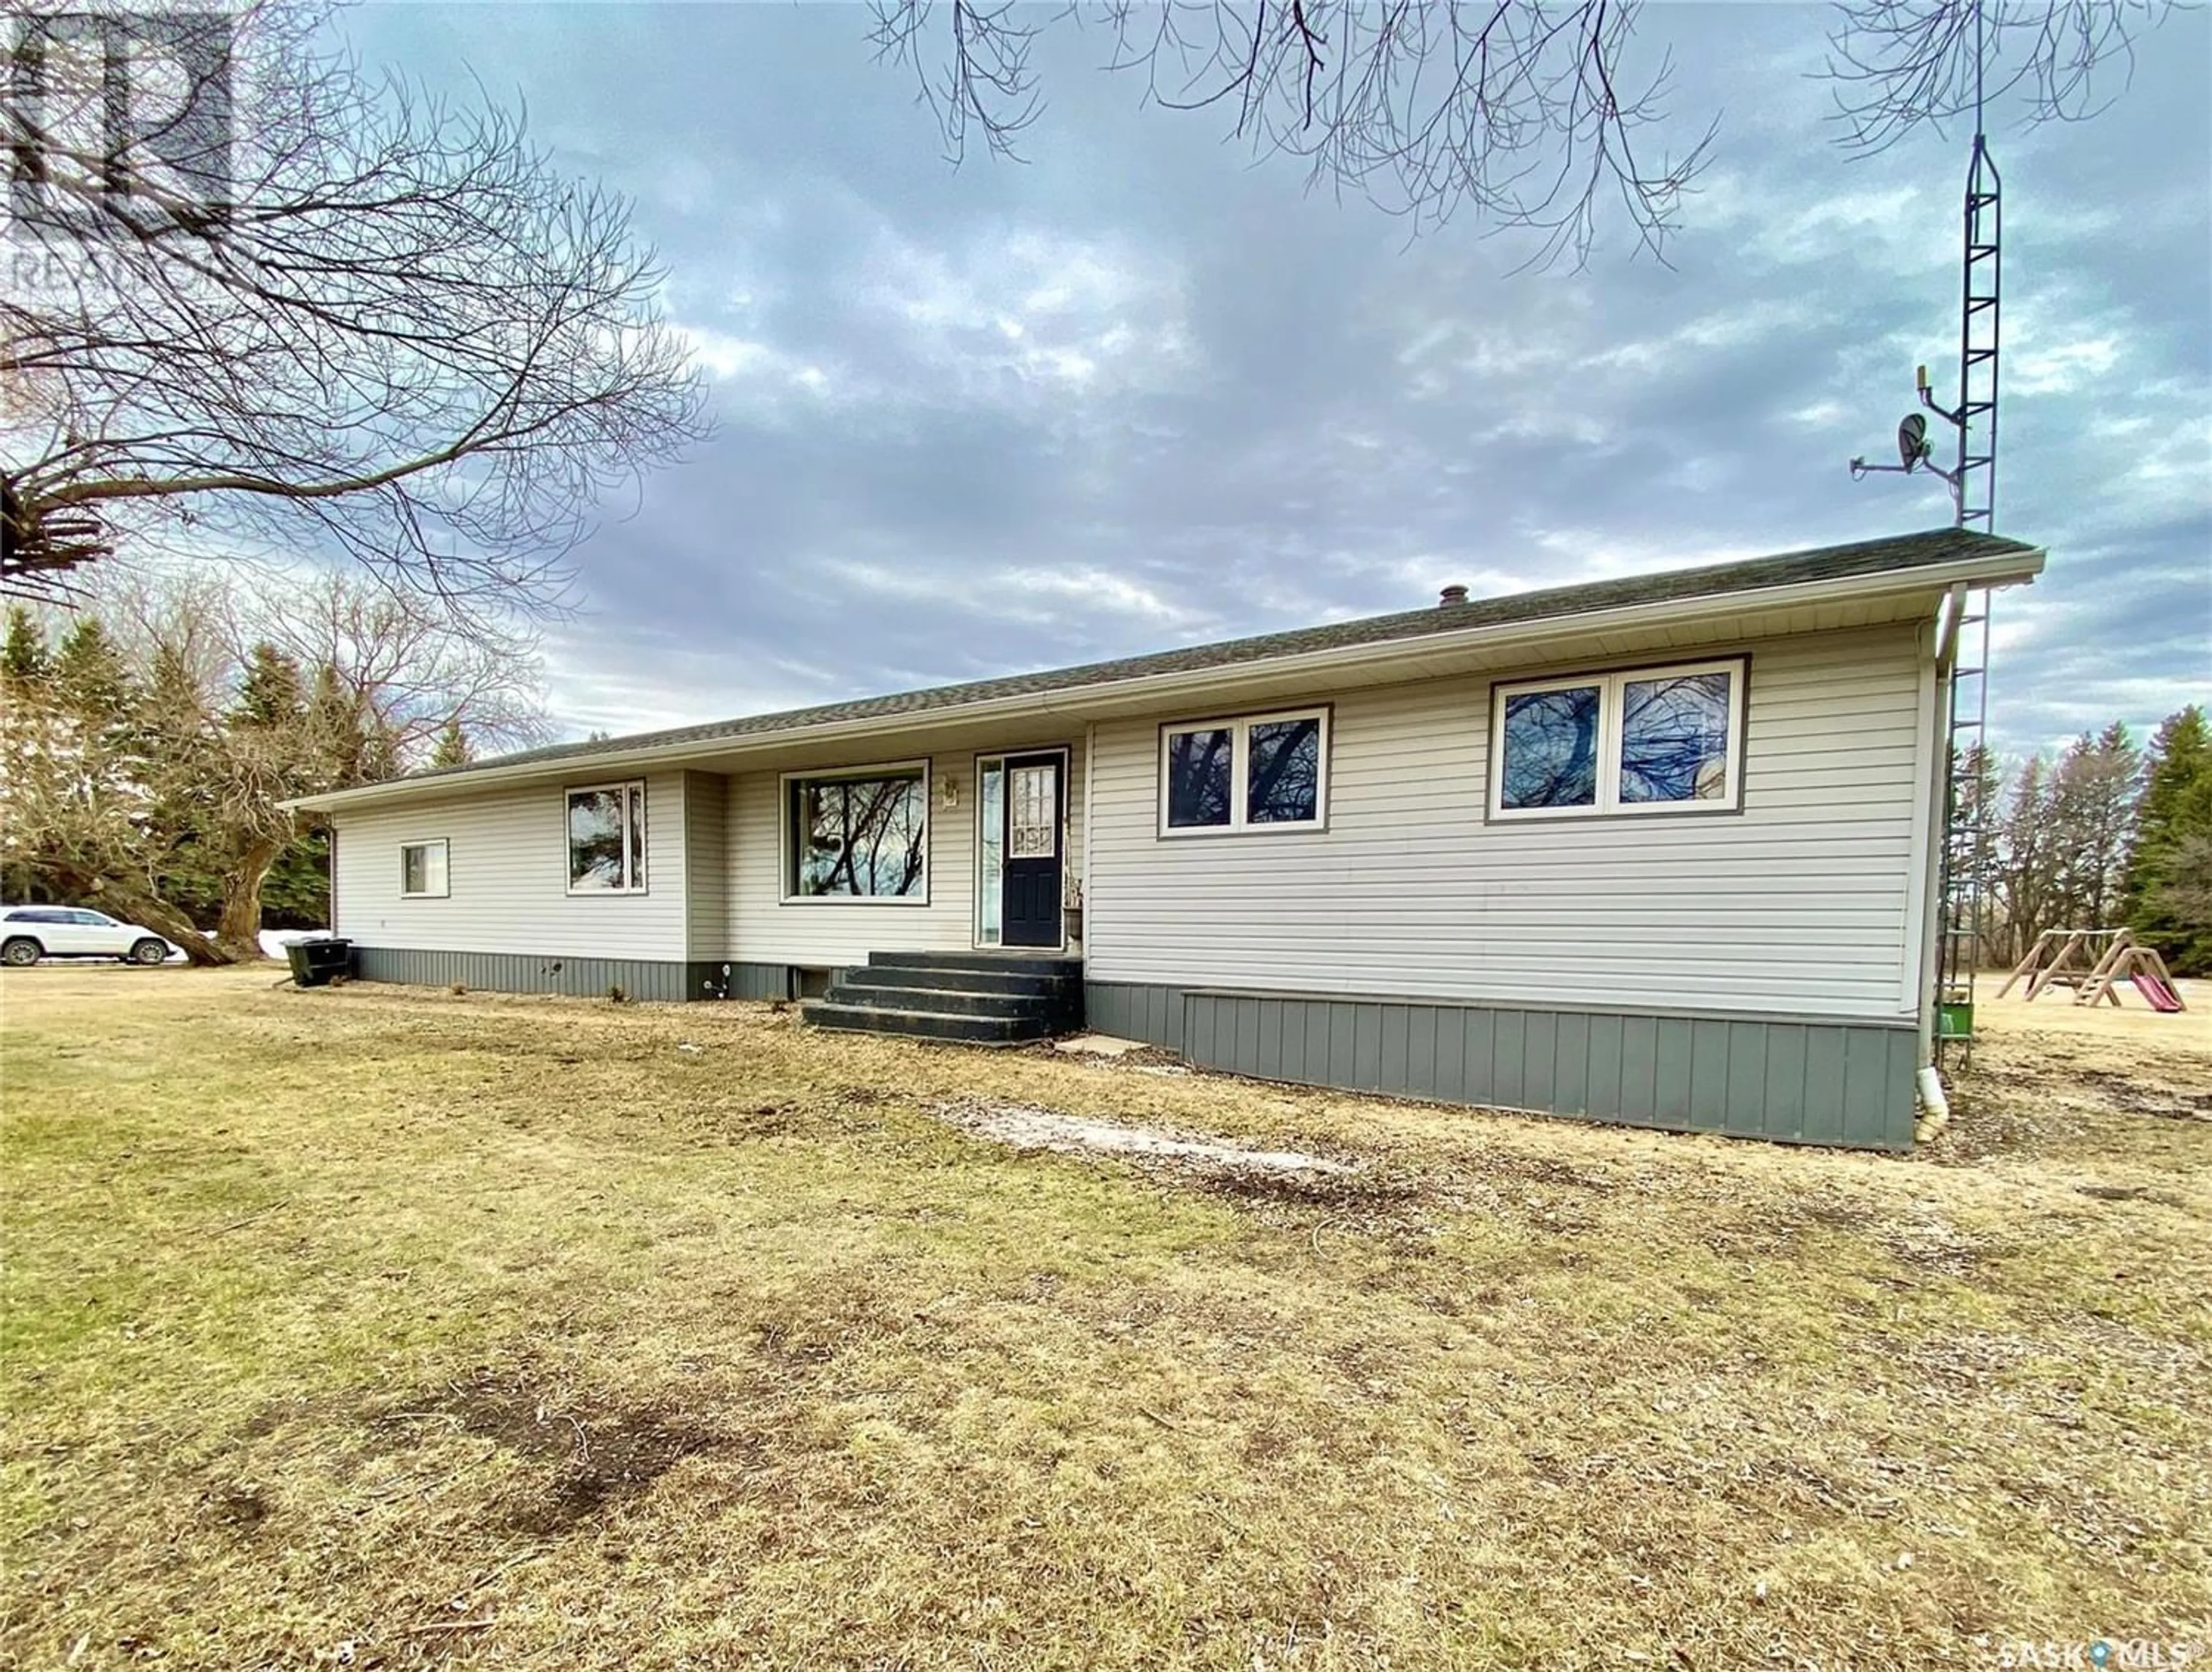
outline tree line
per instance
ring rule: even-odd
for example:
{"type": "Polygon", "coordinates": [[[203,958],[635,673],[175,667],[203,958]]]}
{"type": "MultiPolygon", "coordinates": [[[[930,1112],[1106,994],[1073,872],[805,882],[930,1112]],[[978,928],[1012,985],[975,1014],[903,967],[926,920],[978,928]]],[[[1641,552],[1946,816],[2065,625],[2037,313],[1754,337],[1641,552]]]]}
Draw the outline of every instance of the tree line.
{"type": "Polygon", "coordinates": [[[545,733],[534,640],[489,635],[480,620],[464,626],[417,599],[344,574],[240,582],[238,570],[204,570],[107,583],[74,611],[20,605],[10,609],[0,648],[0,891],[11,902],[90,904],[156,929],[202,964],[256,957],[264,921],[309,927],[328,924],[328,836],[281,807],[288,799],[373,783],[420,766],[465,764],[480,746],[532,742],[545,733]]]}
{"type": "Polygon", "coordinates": [[[2040,751],[2008,769],[1984,749],[1966,757],[1962,813],[1977,837],[1965,861],[1980,872],[1984,955],[1989,962],[2012,965],[2050,928],[2129,928],[2160,952],[2177,974],[2212,975],[2212,736],[2203,706],[2192,703],[2166,719],[2145,749],[2118,722],[2078,737],[2055,756],[2040,751]]]}

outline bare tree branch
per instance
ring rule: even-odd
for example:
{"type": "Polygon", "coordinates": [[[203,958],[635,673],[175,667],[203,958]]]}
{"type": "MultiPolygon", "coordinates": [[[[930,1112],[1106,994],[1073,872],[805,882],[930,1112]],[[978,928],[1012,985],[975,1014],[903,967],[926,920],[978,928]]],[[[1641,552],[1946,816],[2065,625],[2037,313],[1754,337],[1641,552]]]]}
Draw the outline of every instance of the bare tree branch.
{"type": "MultiPolygon", "coordinates": [[[[1467,212],[1489,229],[1526,228],[1542,234],[1530,265],[1585,262],[1609,213],[1626,220],[1640,249],[1660,258],[1710,152],[1717,126],[1705,124],[1686,147],[1657,148],[1672,67],[1665,53],[1631,73],[1639,12],[1635,0],[1109,0],[1099,9],[1015,9],[1002,0],[872,0],[872,40],[879,59],[908,71],[957,162],[977,138],[992,155],[1012,155],[1043,106],[1031,49],[1047,28],[1103,27],[1110,45],[1104,69],[1140,80],[1148,101],[1177,111],[1231,111],[1229,135],[1259,156],[1299,160],[1311,187],[1362,196],[1426,230],[1467,212]]],[[[1923,123],[1943,121],[1976,108],[1978,30],[1988,51],[1980,97],[2025,96],[2032,122],[2092,116],[2131,65],[2135,40],[2178,8],[2167,0],[1839,0],[1829,65],[1850,148],[1879,149],[1923,123]]]]}
{"type": "Polygon", "coordinates": [[[1527,227],[1544,234],[1539,262],[1587,259],[1603,202],[1616,194],[1644,248],[1659,253],[1709,149],[1710,127],[1684,151],[1647,159],[1639,138],[1663,119],[1668,64],[1632,81],[1623,70],[1637,23],[1634,0],[1263,0],[1249,7],[1218,0],[1110,0],[1102,12],[1042,14],[958,0],[875,0],[872,40],[880,58],[910,71],[956,161],[979,135],[988,152],[1010,155],[1042,106],[1030,49],[1042,27],[1100,19],[1112,45],[1106,69],[1141,79],[1148,100],[1176,110],[1233,107],[1231,135],[1260,155],[1297,158],[1313,187],[1357,193],[1427,230],[1468,210],[1492,228],[1527,227]]]}
{"type": "Polygon", "coordinates": [[[2103,109],[2131,77],[2136,40],[2177,9],[2169,0],[1837,0],[1838,21],[1831,33],[1827,76],[1836,82],[1837,112],[1847,148],[1865,153],[1882,150],[1918,128],[1972,116],[1979,106],[2025,100],[2029,122],[2084,120],[2103,109]]]}
{"type": "MultiPolygon", "coordinates": [[[[662,271],[632,233],[625,199],[561,177],[528,139],[523,119],[488,104],[453,106],[395,78],[376,82],[314,39],[327,14],[320,0],[259,0],[238,15],[179,15],[193,79],[166,125],[117,135],[103,124],[102,88],[64,76],[74,45],[22,0],[0,0],[15,45],[5,141],[24,179],[13,230],[40,282],[0,290],[0,364],[8,373],[9,558],[0,587],[27,585],[46,538],[64,568],[125,541],[191,546],[215,534],[295,548],[304,539],[347,554],[398,585],[470,610],[556,605],[565,581],[562,562],[599,502],[703,435],[702,391],[684,342],[661,313],[662,271]],[[227,137],[233,90],[240,132],[227,137]]],[[[117,12],[106,51],[135,40],[117,12]]]]}

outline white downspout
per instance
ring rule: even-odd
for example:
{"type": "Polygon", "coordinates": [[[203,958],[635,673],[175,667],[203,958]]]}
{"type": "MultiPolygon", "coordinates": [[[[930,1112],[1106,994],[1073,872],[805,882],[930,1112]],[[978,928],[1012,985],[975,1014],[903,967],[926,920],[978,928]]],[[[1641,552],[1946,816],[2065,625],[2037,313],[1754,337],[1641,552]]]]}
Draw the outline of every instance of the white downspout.
{"type": "Polygon", "coordinates": [[[1925,1142],[1938,1135],[1948,1125],[1950,1116],[1947,1098],[1937,1068],[1930,1062],[1923,1065],[1917,1071],[1915,1085],[1917,1110],[1915,1128],[1916,1140],[1925,1142]]]}
{"type": "Polygon", "coordinates": [[[1962,583],[1949,589],[1934,645],[1934,702],[1929,727],[1930,771],[1927,784],[1929,840],[1921,879],[1923,899],[1918,1042],[1921,1063],[1915,1078],[1916,1140],[1925,1142],[1938,1135],[1949,1122],[1948,1102],[1935,1061],[1936,1030],[1942,995],[1938,989],[1945,928],[1942,893],[1942,866],[1950,836],[1946,817],[1951,766],[1948,757],[1952,679],[1968,588],[1962,583]]]}

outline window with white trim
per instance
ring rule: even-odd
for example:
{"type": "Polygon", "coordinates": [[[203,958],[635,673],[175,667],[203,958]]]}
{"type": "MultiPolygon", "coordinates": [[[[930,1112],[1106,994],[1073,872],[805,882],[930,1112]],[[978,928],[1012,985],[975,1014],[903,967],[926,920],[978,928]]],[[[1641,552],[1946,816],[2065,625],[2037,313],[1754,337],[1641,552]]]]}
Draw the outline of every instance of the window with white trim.
{"type": "Polygon", "coordinates": [[[641,779],[566,789],[565,795],[568,893],[572,896],[646,892],[646,784],[641,779]]]}
{"type": "Polygon", "coordinates": [[[1514,818],[1733,811],[1741,806],[1741,763],[1747,661],[1734,660],[1499,685],[1493,694],[1491,810],[1493,818],[1514,818]]]}
{"type": "Polygon", "coordinates": [[[402,895],[403,898],[447,897],[449,893],[448,868],[448,842],[443,838],[402,844],[400,851],[402,895]]]}
{"type": "Polygon", "coordinates": [[[1326,820],[1328,710],[1322,708],[1167,726],[1161,727],[1160,833],[1164,836],[1188,836],[1248,830],[1316,829],[1326,820]]]}
{"type": "Polygon", "coordinates": [[[823,775],[787,775],[784,780],[784,898],[787,903],[823,900],[884,900],[926,905],[927,899],[928,783],[927,763],[915,761],[823,775]]]}

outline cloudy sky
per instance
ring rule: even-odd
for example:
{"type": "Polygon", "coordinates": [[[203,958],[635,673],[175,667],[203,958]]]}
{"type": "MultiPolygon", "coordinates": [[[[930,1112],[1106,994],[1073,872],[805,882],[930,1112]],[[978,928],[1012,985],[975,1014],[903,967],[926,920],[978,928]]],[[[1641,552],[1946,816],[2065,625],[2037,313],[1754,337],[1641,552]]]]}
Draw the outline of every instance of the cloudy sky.
{"type": "MultiPolygon", "coordinates": [[[[1140,84],[1101,73],[1103,37],[1061,30],[1036,55],[1048,105],[1018,164],[975,158],[956,170],[902,73],[874,64],[860,5],[373,5],[345,15],[344,31],[368,64],[523,101],[562,164],[625,190],[671,270],[670,303],[710,373],[717,436],[608,519],[576,557],[583,613],[552,644],[552,706],[564,732],[624,731],[1168,647],[1425,604],[1454,580],[1483,594],[1862,538],[1948,522],[1948,496],[1931,479],[1848,479],[1849,456],[1890,457],[1917,362],[1955,365],[1964,135],[1925,135],[1869,161],[1837,149],[1819,68],[1828,13],[1802,4],[1652,5],[1638,40],[1644,63],[1672,46],[1681,143],[1720,116],[1717,157],[1662,266],[1614,226],[1585,271],[1516,272],[1532,246],[1464,222],[1421,238],[1364,204],[1308,194],[1295,163],[1259,164],[1224,135],[1225,115],[1142,108],[1140,84]]],[[[2212,690],[2212,21],[2199,12],[2161,28],[2118,104],[2089,125],[1995,130],[2006,186],[2005,368],[1998,528],[2051,548],[2045,581],[1999,599],[1995,702],[2000,741],[2033,748],[2119,715],[2139,727],[2212,690]]]]}

